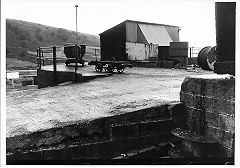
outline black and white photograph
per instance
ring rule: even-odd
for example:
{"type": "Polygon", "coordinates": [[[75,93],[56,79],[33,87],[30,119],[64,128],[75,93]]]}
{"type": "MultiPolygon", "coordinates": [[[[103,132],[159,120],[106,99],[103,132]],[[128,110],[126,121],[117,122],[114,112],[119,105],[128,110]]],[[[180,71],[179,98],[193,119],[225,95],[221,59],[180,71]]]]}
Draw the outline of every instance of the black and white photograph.
{"type": "Polygon", "coordinates": [[[238,41],[237,32],[238,5],[237,1],[191,0],[2,0],[1,5],[1,142],[1,163],[3,167],[9,165],[236,165],[237,159],[235,133],[235,99],[237,66],[236,55],[239,54],[236,45],[238,41]]]}

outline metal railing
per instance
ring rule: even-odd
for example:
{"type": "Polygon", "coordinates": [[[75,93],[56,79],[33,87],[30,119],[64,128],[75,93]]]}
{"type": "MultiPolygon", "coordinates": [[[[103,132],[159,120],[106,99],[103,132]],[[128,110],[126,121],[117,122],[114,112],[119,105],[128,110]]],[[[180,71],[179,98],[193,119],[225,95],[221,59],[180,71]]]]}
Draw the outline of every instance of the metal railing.
{"type": "Polygon", "coordinates": [[[189,58],[198,57],[198,54],[202,48],[198,47],[189,47],[189,57],[188,55],[189,58]]]}
{"type": "MultiPolygon", "coordinates": [[[[69,44],[68,45],[60,46],[59,46],[39,47],[37,50],[37,66],[39,70],[43,68],[41,67],[44,66],[48,61],[48,64],[53,65],[53,70],[54,82],[56,82],[57,66],[57,62],[61,62],[62,63],[69,59],[64,53],[64,47],[73,46],[78,46],[80,45],[69,44]]],[[[88,46],[88,49],[92,51],[94,53],[91,53],[95,58],[97,61],[97,58],[100,54],[100,47],[88,46]]],[[[74,58],[70,58],[72,59],[76,58],[75,63],[75,77],[77,78],[78,61],[78,57],[75,56],[74,58]]],[[[77,52],[73,55],[77,55],[78,49],[76,49],[77,52]]],[[[77,82],[77,79],[76,80],[77,82]]]]}

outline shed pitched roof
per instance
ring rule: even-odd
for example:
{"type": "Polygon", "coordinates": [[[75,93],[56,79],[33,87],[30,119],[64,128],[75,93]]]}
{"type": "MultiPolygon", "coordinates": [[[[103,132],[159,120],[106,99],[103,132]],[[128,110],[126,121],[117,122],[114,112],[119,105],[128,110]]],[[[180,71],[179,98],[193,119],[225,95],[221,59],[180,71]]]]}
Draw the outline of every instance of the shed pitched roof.
{"type": "Polygon", "coordinates": [[[151,25],[143,24],[139,24],[139,27],[146,39],[148,43],[158,44],[160,46],[169,46],[171,41],[172,43],[173,41],[169,35],[165,27],[161,25],[151,25]]]}
{"type": "Polygon", "coordinates": [[[155,25],[162,26],[175,27],[179,28],[179,26],[169,25],[164,24],[152,23],[139,21],[131,20],[126,20],[113,27],[108,29],[101,33],[98,34],[100,35],[114,29],[118,27],[119,26],[124,25],[122,24],[126,24],[126,22],[134,22],[140,24],[155,25]]]}

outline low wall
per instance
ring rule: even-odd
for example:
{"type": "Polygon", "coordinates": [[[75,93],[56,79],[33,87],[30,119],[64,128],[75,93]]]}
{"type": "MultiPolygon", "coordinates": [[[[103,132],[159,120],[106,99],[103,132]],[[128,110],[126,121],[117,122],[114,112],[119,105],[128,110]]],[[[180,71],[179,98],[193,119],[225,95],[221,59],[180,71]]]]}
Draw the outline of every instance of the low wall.
{"type": "MultiPolygon", "coordinates": [[[[39,90],[41,88],[42,88],[50,86],[54,86],[58,84],[70,81],[74,81],[75,79],[75,73],[73,72],[65,72],[57,71],[56,74],[56,81],[54,81],[54,72],[52,71],[50,71],[38,69],[37,72],[37,82],[39,90]]],[[[81,74],[77,74],[78,81],[83,79],[81,74]]]]}
{"type": "MultiPolygon", "coordinates": [[[[21,135],[7,138],[7,160],[22,160],[20,159],[29,160],[44,160],[52,157],[56,157],[60,152],[65,158],[71,157],[70,155],[66,157],[66,153],[71,151],[69,147],[76,145],[75,149],[80,148],[85,144],[94,144],[101,142],[105,142],[108,144],[116,143],[116,145],[121,145],[121,140],[125,139],[128,144],[131,140],[131,146],[137,145],[138,147],[142,146],[146,146],[150,144],[157,144],[163,141],[168,141],[171,135],[171,130],[178,127],[185,128],[184,105],[179,102],[170,102],[168,103],[139,110],[119,115],[101,118],[89,121],[80,121],[74,124],[62,127],[54,128],[25,135],[21,135]],[[137,135],[133,134],[125,134],[129,129],[132,130],[131,126],[135,126],[138,125],[137,135]],[[156,120],[161,120],[158,123],[154,124],[156,120]],[[124,134],[122,134],[123,129],[125,129],[124,134]]],[[[108,153],[108,145],[101,149],[102,152],[108,153]]],[[[86,157],[85,153],[79,153],[77,157],[86,157]]],[[[87,152],[91,154],[91,151],[87,152]]]]}
{"type": "Polygon", "coordinates": [[[219,154],[224,157],[234,157],[234,150],[235,128],[235,79],[230,77],[229,75],[220,75],[214,74],[212,75],[202,75],[191,77],[187,77],[182,84],[181,88],[180,97],[180,101],[186,105],[186,112],[188,129],[202,135],[205,135],[213,138],[218,141],[219,145],[219,154]]]}

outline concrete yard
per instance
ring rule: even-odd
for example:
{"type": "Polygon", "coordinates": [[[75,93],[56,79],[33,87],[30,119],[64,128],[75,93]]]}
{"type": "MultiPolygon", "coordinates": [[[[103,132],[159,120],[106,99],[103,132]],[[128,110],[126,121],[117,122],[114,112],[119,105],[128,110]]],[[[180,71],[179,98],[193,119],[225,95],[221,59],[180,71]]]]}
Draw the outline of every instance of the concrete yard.
{"type": "MultiPolygon", "coordinates": [[[[123,74],[114,73],[112,76],[97,78],[84,83],[70,84],[40,89],[22,90],[7,90],[7,105],[6,109],[7,113],[6,118],[7,116],[7,137],[12,137],[18,135],[27,134],[52,128],[77,123],[88,120],[120,114],[170,101],[179,101],[180,98],[179,93],[181,89],[181,84],[186,76],[207,74],[211,74],[214,72],[199,70],[172,69],[150,68],[143,68],[135,67],[131,69],[127,68],[126,69],[123,74]]],[[[94,72],[94,67],[80,67],[78,71],[84,71],[89,73],[94,72]]]]}

